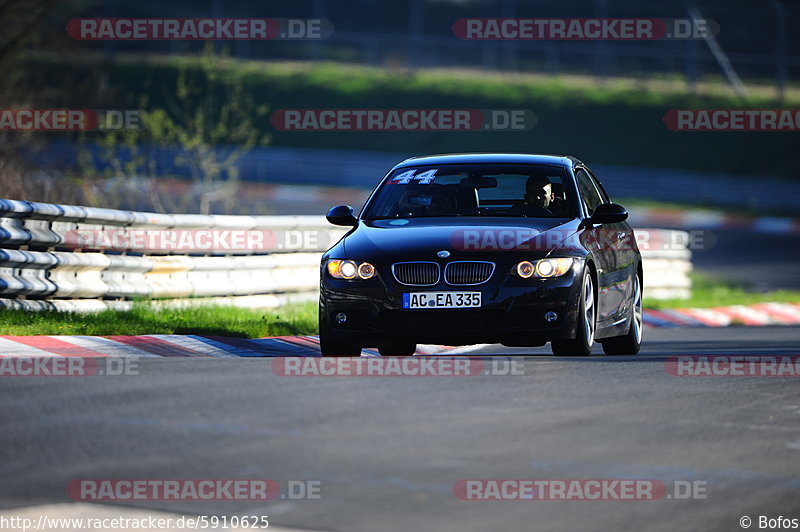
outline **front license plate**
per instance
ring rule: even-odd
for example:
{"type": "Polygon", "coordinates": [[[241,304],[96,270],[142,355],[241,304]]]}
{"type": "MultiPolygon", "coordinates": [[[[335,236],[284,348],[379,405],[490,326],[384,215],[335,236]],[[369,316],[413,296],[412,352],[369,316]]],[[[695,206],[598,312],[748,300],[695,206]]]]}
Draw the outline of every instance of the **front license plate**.
{"type": "Polygon", "coordinates": [[[447,292],[423,292],[407,293],[403,294],[403,309],[437,309],[470,308],[481,307],[481,292],[457,292],[449,291],[447,292]]]}

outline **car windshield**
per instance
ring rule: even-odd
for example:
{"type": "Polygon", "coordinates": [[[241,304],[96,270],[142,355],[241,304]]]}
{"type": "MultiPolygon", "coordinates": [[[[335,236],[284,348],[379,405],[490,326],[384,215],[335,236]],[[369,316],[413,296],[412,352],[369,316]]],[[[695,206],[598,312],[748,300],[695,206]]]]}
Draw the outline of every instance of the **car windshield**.
{"type": "Polygon", "coordinates": [[[488,164],[423,166],[396,170],[386,178],[364,214],[364,219],[409,218],[466,216],[492,216],[558,218],[572,217],[575,213],[572,188],[566,185],[567,181],[565,168],[550,165],[488,164]]]}

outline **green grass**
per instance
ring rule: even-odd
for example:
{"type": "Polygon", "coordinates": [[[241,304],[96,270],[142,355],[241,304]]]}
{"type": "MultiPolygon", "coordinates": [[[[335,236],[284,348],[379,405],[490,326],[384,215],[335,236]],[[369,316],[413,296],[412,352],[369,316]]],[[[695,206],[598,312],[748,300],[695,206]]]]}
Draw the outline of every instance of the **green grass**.
{"type": "Polygon", "coordinates": [[[191,334],[254,338],[272,336],[317,334],[317,303],[294,304],[276,309],[262,311],[218,306],[209,306],[179,309],[154,309],[141,302],[130,311],[105,311],[93,314],[81,314],[51,311],[41,312],[32,312],[16,310],[0,310],[0,332],[5,335],[89,335],[93,336],[116,335],[170,334],[191,334]]]}
{"type": "MultiPolygon", "coordinates": [[[[91,314],[81,314],[51,311],[35,312],[16,310],[0,310],[0,333],[4,335],[84,335],[93,336],[167,334],[190,334],[252,338],[317,334],[317,303],[309,302],[264,311],[218,306],[211,306],[177,309],[154,309],[146,303],[137,303],[132,311],[107,311],[91,314]]],[[[785,290],[763,293],[750,292],[745,285],[719,281],[701,274],[692,273],[693,290],[691,299],[657,300],[645,298],[644,308],[710,307],[763,302],[785,302],[800,303],[800,291],[785,290]]]]}
{"type": "MultiPolygon", "coordinates": [[[[744,80],[749,96],[743,100],[735,95],[728,82],[721,76],[708,75],[697,82],[695,93],[690,92],[681,76],[643,75],[636,77],[613,77],[601,81],[594,75],[566,73],[556,75],[536,72],[507,72],[470,68],[436,68],[414,69],[370,66],[354,63],[323,61],[278,61],[252,60],[224,57],[216,60],[215,66],[225,77],[238,78],[250,85],[261,85],[278,82],[289,83],[300,81],[309,86],[328,87],[339,84],[345,92],[356,93],[373,89],[377,84],[392,89],[401,86],[404,90],[423,94],[434,92],[494,97],[498,88],[504,88],[503,97],[524,104],[532,95],[574,104],[576,99],[606,103],[617,101],[627,104],[672,104],[676,99],[724,105],[748,104],[753,105],[776,104],[787,107],[800,104],[800,83],[789,83],[782,103],[778,99],[774,85],[771,81],[744,80]]],[[[136,67],[198,69],[204,59],[197,55],[123,54],[115,56],[115,66],[136,67]]],[[[68,59],[75,64],[94,65],[106,59],[101,55],[83,53],[68,59]]],[[[29,54],[30,59],[47,62],[64,61],[62,56],[55,57],[44,54],[29,54]]]]}
{"type": "Polygon", "coordinates": [[[746,284],[717,280],[703,274],[691,273],[692,283],[692,296],[688,299],[656,300],[645,297],[643,304],[645,308],[677,308],[694,307],[703,308],[733,305],[745,305],[763,302],[779,302],[800,303],[800,291],[783,290],[768,292],[752,292],[748,290],[746,284]]]}
{"type": "MultiPolygon", "coordinates": [[[[673,132],[662,123],[665,112],[674,108],[767,108],[796,107],[800,102],[800,86],[792,83],[783,102],[778,99],[773,87],[751,82],[748,99],[738,99],[722,79],[711,77],[700,82],[696,93],[689,92],[679,79],[664,77],[599,80],[587,75],[550,75],[539,73],[507,73],[474,69],[425,69],[385,68],[329,62],[279,62],[225,59],[214,62],[216,78],[202,93],[222,94],[228,90],[220,80],[238,80],[257,106],[267,106],[270,113],[280,109],[314,108],[531,109],[539,119],[530,131],[414,132],[344,132],[340,134],[276,130],[264,115],[253,122],[259,134],[269,134],[272,146],[370,150],[413,154],[481,151],[496,151],[573,154],[587,163],[696,170],[748,175],[770,175],[798,179],[796,163],[787,154],[794,153],[796,138],[792,133],[730,132],[673,132]]],[[[149,94],[149,107],[170,107],[180,69],[185,68],[190,79],[201,78],[201,60],[198,56],[118,54],[111,63],[98,54],[60,57],[32,53],[14,66],[21,72],[46,72],[46,83],[73,89],[57,105],[83,105],[100,76],[108,87],[98,101],[108,101],[108,107],[140,105],[140,95],[149,94]]],[[[34,102],[40,107],[56,103],[34,102]]]]}

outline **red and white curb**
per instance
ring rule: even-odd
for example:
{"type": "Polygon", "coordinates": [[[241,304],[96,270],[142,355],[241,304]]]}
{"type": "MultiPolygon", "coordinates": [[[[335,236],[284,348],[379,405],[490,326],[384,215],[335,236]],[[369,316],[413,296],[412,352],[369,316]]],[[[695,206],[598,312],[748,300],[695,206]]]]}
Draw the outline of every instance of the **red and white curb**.
{"type": "MultiPolygon", "coordinates": [[[[0,336],[0,356],[67,356],[90,357],[122,356],[135,357],[203,357],[222,358],[239,357],[320,356],[318,336],[293,336],[253,339],[192,335],[143,335],[132,336],[0,336]]],[[[758,326],[773,325],[800,325],[800,304],[788,303],[760,303],[747,306],[741,305],[710,308],[644,309],[643,321],[645,325],[655,327],[724,327],[734,325],[758,326]]],[[[444,354],[461,355],[483,348],[486,344],[457,347],[419,344],[416,355],[433,355],[444,354]]],[[[380,354],[374,349],[363,349],[361,357],[376,357],[380,354]]]]}
{"type": "Polygon", "coordinates": [[[773,325],[795,325],[800,324],[800,304],[788,303],[760,303],[751,305],[739,305],[708,308],[650,309],[644,309],[643,321],[647,325],[657,327],[724,327],[732,325],[758,326],[773,325]]]}
{"type": "MultiPolygon", "coordinates": [[[[144,335],[140,336],[0,336],[0,356],[22,356],[26,357],[49,356],[104,357],[108,356],[149,357],[205,357],[224,358],[237,357],[320,356],[318,336],[278,337],[255,339],[190,335],[144,335]]],[[[416,351],[417,355],[430,355],[447,353],[460,354],[482,347],[470,346],[457,348],[446,346],[420,345],[416,351]]],[[[374,349],[363,349],[361,357],[376,357],[380,354],[374,349]]]]}
{"type": "Polygon", "coordinates": [[[691,229],[704,229],[709,230],[732,229],[746,230],[756,232],[778,234],[800,234],[800,219],[776,217],[753,217],[729,214],[713,211],[693,209],[672,209],[660,207],[630,207],[629,211],[631,223],[635,226],[646,226],[691,229]]]}

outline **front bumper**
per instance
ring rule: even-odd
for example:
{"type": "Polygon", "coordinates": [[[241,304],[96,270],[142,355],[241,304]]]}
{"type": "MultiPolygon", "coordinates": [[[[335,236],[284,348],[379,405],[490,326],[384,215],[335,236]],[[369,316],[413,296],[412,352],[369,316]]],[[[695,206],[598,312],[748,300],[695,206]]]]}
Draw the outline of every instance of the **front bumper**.
{"type": "Polygon", "coordinates": [[[403,340],[424,343],[451,345],[467,345],[479,343],[502,343],[506,345],[531,346],[541,345],[553,339],[569,339],[575,336],[580,287],[576,286],[583,275],[583,262],[577,262],[575,267],[562,277],[551,279],[523,279],[503,274],[506,269],[510,272],[512,265],[498,265],[498,272],[486,283],[474,286],[452,286],[441,283],[430,287],[416,287],[401,285],[379,268],[379,276],[366,281],[351,281],[332,279],[323,271],[320,294],[320,307],[321,319],[326,321],[337,340],[352,342],[369,348],[391,340],[403,340]],[[422,291],[480,291],[482,295],[482,308],[409,310],[402,308],[402,294],[422,291]],[[556,312],[559,318],[551,323],[545,322],[545,314],[550,311],[556,312]],[[347,319],[340,325],[334,317],[339,313],[344,313],[347,319]]]}

